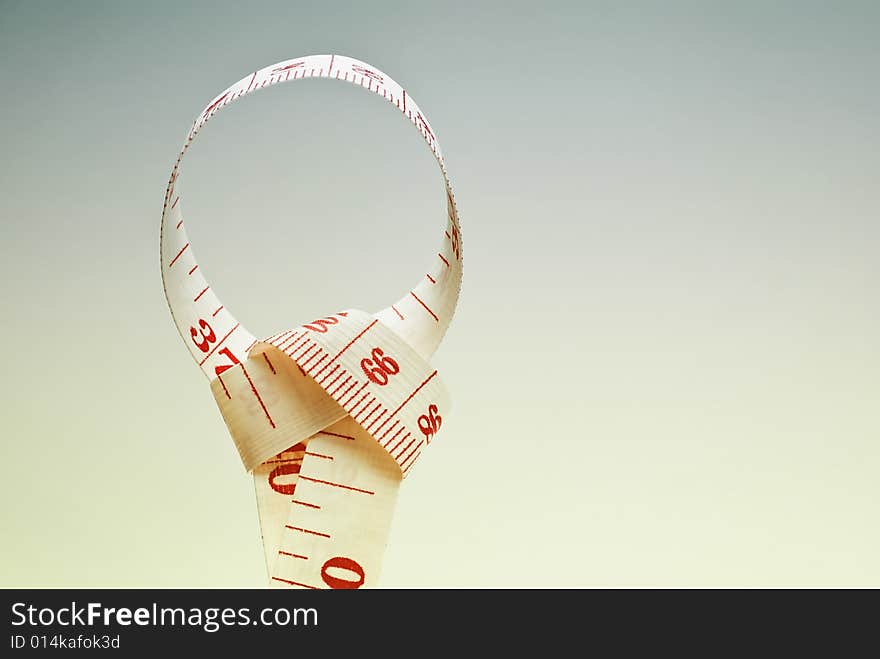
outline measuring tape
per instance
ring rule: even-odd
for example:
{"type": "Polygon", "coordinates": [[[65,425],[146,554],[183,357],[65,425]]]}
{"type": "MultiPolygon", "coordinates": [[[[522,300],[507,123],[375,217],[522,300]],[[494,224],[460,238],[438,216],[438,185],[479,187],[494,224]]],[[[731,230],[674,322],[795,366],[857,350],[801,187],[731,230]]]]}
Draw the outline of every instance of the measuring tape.
{"type": "Polygon", "coordinates": [[[249,74],[212,100],[193,123],[173,168],[165,197],[160,234],[160,261],[165,295],[179,332],[206,377],[246,469],[253,473],[266,565],[271,587],[356,588],[376,586],[400,484],[438,433],[449,410],[449,398],[436,370],[428,363],[450,323],[459,295],[462,272],[462,244],[457,210],[439,144],[425,114],[401,86],[384,73],[362,61],[338,55],[315,55],[284,61],[249,74]],[[177,181],[183,157],[201,127],[227,104],[269,85],[308,78],[326,78],[350,82],[379,95],[398,108],[421,133],[440,166],[447,194],[447,219],[441,246],[419,283],[393,305],[372,315],[350,308],[258,341],[222,304],[200,270],[186,232],[177,181]]]}

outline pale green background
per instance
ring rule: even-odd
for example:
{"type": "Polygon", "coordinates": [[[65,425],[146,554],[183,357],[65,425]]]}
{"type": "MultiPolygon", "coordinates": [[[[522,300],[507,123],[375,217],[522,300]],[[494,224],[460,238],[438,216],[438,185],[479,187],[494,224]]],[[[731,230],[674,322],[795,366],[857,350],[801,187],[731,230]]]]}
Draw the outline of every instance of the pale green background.
{"type": "MultiPolygon", "coordinates": [[[[10,2],[0,1],[0,180],[3,376],[0,386],[3,428],[0,586],[261,586],[265,583],[253,494],[204,379],[180,341],[164,302],[158,264],[158,225],[169,169],[194,116],[222,89],[257,68],[302,54],[336,52],[364,59],[401,81],[426,110],[442,142],[461,208],[466,274],[458,315],[434,360],[455,398],[442,435],[404,485],[385,562],[383,586],[880,586],[880,223],[880,6],[873,2],[702,3],[252,2],[10,2]]],[[[408,290],[431,263],[445,214],[440,176],[416,132],[383,102],[351,86],[312,81],[265,90],[225,110],[202,132],[185,163],[183,208],[202,266],[226,305],[254,332],[264,335],[348,306],[375,311],[408,290]]]]}

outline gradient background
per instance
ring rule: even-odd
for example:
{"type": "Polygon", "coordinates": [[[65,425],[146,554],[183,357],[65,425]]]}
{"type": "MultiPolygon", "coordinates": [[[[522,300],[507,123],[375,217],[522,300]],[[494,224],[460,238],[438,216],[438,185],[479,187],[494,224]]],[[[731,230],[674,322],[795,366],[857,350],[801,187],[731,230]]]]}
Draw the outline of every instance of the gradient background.
{"type": "MultiPolygon", "coordinates": [[[[383,586],[880,586],[880,319],[878,253],[880,242],[880,9],[876,3],[715,3],[441,2],[332,3],[0,2],[0,83],[3,89],[0,173],[3,377],[0,381],[3,429],[0,586],[263,586],[265,579],[253,493],[204,379],[181,343],[164,302],[158,263],[158,227],[168,174],[192,120],[214,95],[257,68],[297,55],[336,52],[366,60],[402,82],[428,113],[446,154],[462,216],[466,273],[460,307],[434,362],[454,395],[443,433],[403,487],[384,567],[383,586]]],[[[190,236],[204,270],[225,304],[258,336],[349,306],[375,311],[406,293],[430,264],[445,217],[441,176],[417,133],[382,101],[349,85],[310,81],[268,89],[228,108],[203,130],[185,162],[180,186],[190,236]]]]}

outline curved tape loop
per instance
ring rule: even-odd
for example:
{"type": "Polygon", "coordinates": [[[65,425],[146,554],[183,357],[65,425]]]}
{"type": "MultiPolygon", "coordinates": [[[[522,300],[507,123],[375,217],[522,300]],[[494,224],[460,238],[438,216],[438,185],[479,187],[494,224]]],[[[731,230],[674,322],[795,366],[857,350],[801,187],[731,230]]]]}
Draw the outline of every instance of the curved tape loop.
{"type": "Polygon", "coordinates": [[[184,341],[196,361],[210,379],[230,365],[242,361],[257,340],[220,301],[199,268],[184,225],[181,197],[176,185],[183,157],[200,129],[224,107],[246,95],[271,85],[308,78],[325,78],[347,81],[379,95],[397,107],[420,132],[439,164],[447,195],[447,221],[440,250],[433,258],[432,270],[420,279],[415,287],[394,304],[375,314],[379,319],[398,334],[423,357],[428,357],[436,350],[452,318],[460,292],[462,241],[455,202],[438,141],[423,111],[401,86],[384,73],[359,60],[339,55],[313,55],[283,62],[261,69],[233,84],[209,103],[193,123],[173,168],[166,192],[160,231],[160,258],[164,289],[173,318],[184,341]]]}

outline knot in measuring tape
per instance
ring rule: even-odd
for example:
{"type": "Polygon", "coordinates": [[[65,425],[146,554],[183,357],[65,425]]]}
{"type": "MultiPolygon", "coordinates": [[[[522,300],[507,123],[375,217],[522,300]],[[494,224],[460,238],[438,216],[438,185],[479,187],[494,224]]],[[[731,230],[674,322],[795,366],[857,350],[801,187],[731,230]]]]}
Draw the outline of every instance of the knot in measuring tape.
{"type": "Polygon", "coordinates": [[[244,463],[249,471],[301,440],[309,437],[348,415],[388,452],[406,476],[425,446],[435,437],[440,425],[439,409],[449,410],[448,396],[435,370],[395,333],[369,314],[352,310],[320,319],[261,341],[251,348],[246,364],[237,364],[222,372],[212,384],[212,390],[244,463]]]}
{"type": "Polygon", "coordinates": [[[352,588],[376,585],[400,482],[439,433],[450,399],[429,359],[441,341],[455,310],[461,283],[461,237],[457,210],[439,144],[426,116],[404,88],[382,72],[358,60],[337,55],[314,55],[274,64],[244,77],[211,101],[193,123],[174,166],[167,189],[161,225],[160,254],[164,289],[174,321],[195,360],[211,382],[211,389],[246,469],[253,473],[267,570],[273,586],[352,588]],[[226,105],[265,86],[308,78],[324,78],[348,81],[385,98],[418,129],[439,163],[446,190],[447,208],[441,246],[416,285],[396,303],[374,314],[356,310],[341,311],[258,341],[221,303],[199,268],[186,233],[177,183],[181,160],[201,127],[226,105]]]}

